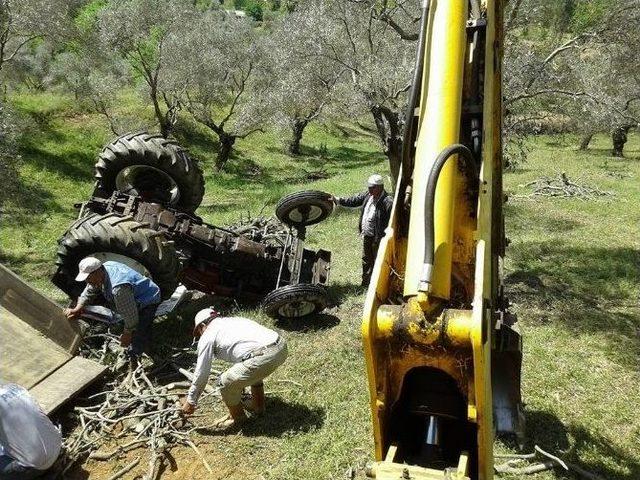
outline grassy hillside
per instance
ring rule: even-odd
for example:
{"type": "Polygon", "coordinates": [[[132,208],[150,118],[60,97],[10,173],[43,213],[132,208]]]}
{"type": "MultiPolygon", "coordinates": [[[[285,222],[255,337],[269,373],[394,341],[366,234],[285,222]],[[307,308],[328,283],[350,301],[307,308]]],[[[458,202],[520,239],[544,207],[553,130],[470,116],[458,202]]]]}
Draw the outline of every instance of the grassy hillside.
{"type": "MultiPolygon", "coordinates": [[[[528,448],[536,443],[610,479],[640,479],[640,420],[633,414],[638,410],[640,306],[640,242],[636,231],[640,220],[640,138],[632,137],[625,160],[609,158],[607,138],[597,138],[589,152],[576,152],[576,137],[540,137],[531,141],[531,158],[519,171],[505,175],[505,188],[512,196],[506,207],[507,234],[512,240],[505,267],[506,286],[525,335],[523,394],[527,406],[528,448]],[[565,170],[570,179],[611,191],[615,195],[591,200],[526,197],[532,188],[524,186],[543,175],[553,176],[565,170]]],[[[359,287],[360,252],[355,213],[342,211],[308,232],[311,244],[332,249],[334,257],[330,292],[337,305],[303,329],[276,323],[254,310],[240,310],[284,331],[290,346],[290,358],[267,384],[269,415],[246,427],[241,435],[202,434],[195,438],[219,478],[313,479],[342,478],[351,466],[358,471],[370,458],[373,449],[359,327],[363,292],[359,287]]],[[[14,99],[20,111],[31,120],[31,127],[20,140],[22,195],[5,207],[0,226],[1,261],[61,303],[65,297],[47,282],[55,256],[56,241],[75,217],[73,203],[85,200],[92,190],[92,165],[101,145],[111,137],[100,118],[76,112],[70,99],[21,94],[14,99]]],[[[213,172],[214,140],[205,132],[188,123],[176,134],[202,162],[208,188],[199,214],[212,223],[224,224],[250,212],[269,211],[283,194],[307,187],[342,194],[359,190],[370,172],[388,172],[376,140],[360,130],[344,131],[319,125],[310,128],[300,158],[283,156],[279,136],[264,133],[239,142],[227,172],[213,172]],[[329,177],[313,183],[305,179],[308,172],[324,169],[329,177]]],[[[177,471],[166,471],[162,478],[210,478],[190,450],[175,449],[177,471]]],[[[119,463],[88,462],[75,472],[74,478],[106,478],[127,462],[124,458],[119,463]]],[[[211,401],[202,405],[202,425],[224,410],[211,401]]],[[[180,317],[159,328],[159,337],[177,327],[180,317]]],[[[572,478],[549,472],[529,478],[572,478]]]]}

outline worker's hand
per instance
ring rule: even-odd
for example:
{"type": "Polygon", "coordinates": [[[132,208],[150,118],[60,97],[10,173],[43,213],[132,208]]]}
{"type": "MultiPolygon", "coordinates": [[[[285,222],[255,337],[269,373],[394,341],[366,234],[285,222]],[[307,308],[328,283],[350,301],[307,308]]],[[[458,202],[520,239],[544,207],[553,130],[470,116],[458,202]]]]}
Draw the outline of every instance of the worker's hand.
{"type": "Polygon", "coordinates": [[[122,347],[127,347],[131,344],[132,338],[132,332],[128,330],[124,330],[120,338],[120,342],[122,347]]]}
{"type": "Polygon", "coordinates": [[[182,401],[182,406],[181,410],[183,414],[188,415],[193,414],[195,410],[196,406],[188,402],[187,398],[185,397],[182,401]]]}
{"type": "Polygon", "coordinates": [[[73,308],[66,308],[64,311],[65,316],[70,320],[78,318],[82,312],[83,308],[82,306],[77,306],[73,308]]]}
{"type": "Polygon", "coordinates": [[[337,203],[336,199],[337,198],[332,195],[329,195],[328,200],[333,203],[335,204],[337,203]]]}

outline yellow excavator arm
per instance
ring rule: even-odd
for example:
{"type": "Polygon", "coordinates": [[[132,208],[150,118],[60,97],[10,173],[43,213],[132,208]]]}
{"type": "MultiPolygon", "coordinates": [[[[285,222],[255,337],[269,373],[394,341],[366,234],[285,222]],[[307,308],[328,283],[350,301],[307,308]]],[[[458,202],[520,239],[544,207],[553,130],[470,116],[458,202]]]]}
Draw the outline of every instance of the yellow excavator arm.
{"type": "Polygon", "coordinates": [[[401,176],[398,180],[390,223],[381,243],[365,304],[362,328],[377,461],[367,474],[379,479],[493,479],[493,444],[495,431],[522,435],[523,427],[520,392],[520,371],[522,344],[515,317],[508,312],[500,281],[500,270],[504,249],[502,174],[502,112],[501,95],[502,29],[502,0],[424,0],[415,72],[406,119],[401,176]]]}

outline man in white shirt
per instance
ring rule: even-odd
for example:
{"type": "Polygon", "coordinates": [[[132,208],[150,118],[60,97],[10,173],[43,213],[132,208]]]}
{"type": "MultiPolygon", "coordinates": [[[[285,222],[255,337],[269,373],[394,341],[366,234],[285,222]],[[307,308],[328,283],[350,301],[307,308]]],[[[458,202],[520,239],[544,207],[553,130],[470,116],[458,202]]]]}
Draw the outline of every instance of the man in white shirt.
{"type": "Polygon", "coordinates": [[[197,313],[195,317],[194,337],[199,337],[198,348],[198,358],[191,387],[181,409],[186,415],[194,412],[199,398],[207,383],[213,359],[217,358],[233,364],[230,368],[221,374],[217,383],[223,400],[229,411],[229,415],[217,421],[218,427],[226,428],[246,420],[245,408],[254,413],[261,413],[265,410],[264,388],[262,380],[275,371],[287,358],[287,346],[285,340],[276,332],[248,319],[241,317],[221,317],[219,312],[212,308],[207,308],[197,313]],[[252,402],[244,406],[240,400],[246,386],[251,386],[252,402]]]}
{"type": "Polygon", "coordinates": [[[41,410],[38,404],[24,388],[16,384],[0,383],[0,480],[26,480],[39,477],[54,463],[60,453],[61,445],[61,433],[41,410]]]}

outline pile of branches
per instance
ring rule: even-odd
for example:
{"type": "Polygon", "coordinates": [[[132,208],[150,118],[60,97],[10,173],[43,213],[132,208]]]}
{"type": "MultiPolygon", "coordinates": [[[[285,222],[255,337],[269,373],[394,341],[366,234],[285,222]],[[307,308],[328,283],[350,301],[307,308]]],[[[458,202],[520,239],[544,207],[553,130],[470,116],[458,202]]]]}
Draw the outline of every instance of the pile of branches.
{"type": "MultiPolygon", "coordinates": [[[[190,378],[190,373],[179,366],[190,349],[174,349],[174,353],[160,366],[155,368],[147,375],[142,363],[132,370],[118,372],[128,361],[116,335],[109,333],[88,335],[85,340],[105,339],[101,347],[96,349],[86,342],[82,349],[82,355],[101,361],[109,366],[115,377],[104,385],[104,390],[85,399],[86,406],[75,406],[72,414],[77,425],[76,429],[64,439],[63,448],[64,454],[58,467],[61,477],[78,461],[88,458],[100,461],[109,461],[135,449],[144,448],[148,453],[148,470],[143,480],[156,480],[160,477],[167,454],[171,448],[180,445],[188,446],[194,450],[210,473],[213,471],[189,436],[195,430],[210,428],[194,426],[181,413],[180,396],[185,394],[190,385],[190,381],[176,381],[160,385],[158,378],[190,378]],[[170,368],[173,373],[162,372],[170,368]],[[114,444],[119,445],[112,449],[107,449],[114,444]]],[[[120,478],[138,465],[141,461],[139,456],[108,479],[113,480],[120,478]]],[[[209,385],[205,391],[205,396],[217,393],[209,385]]]]}
{"type": "Polygon", "coordinates": [[[274,245],[285,246],[289,232],[289,228],[283,224],[275,217],[271,216],[267,217],[261,213],[253,219],[249,213],[245,219],[242,214],[239,221],[225,228],[239,235],[243,235],[251,240],[258,242],[263,242],[274,245]]]}
{"type": "Polygon", "coordinates": [[[533,453],[527,454],[497,454],[493,456],[497,460],[507,460],[503,463],[494,465],[494,469],[498,475],[502,474],[519,477],[538,473],[556,468],[560,468],[567,472],[573,472],[580,478],[587,480],[604,480],[604,478],[598,475],[588,471],[576,464],[564,461],[559,457],[545,451],[536,444],[533,453]]]}
{"type": "Polygon", "coordinates": [[[598,189],[600,188],[581,185],[571,181],[564,171],[557,178],[547,177],[542,177],[537,180],[527,183],[522,187],[534,187],[533,192],[527,195],[518,195],[515,197],[547,196],[548,197],[574,197],[584,199],[589,199],[597,197],[614,195],[611,192],[598,189]]]}

